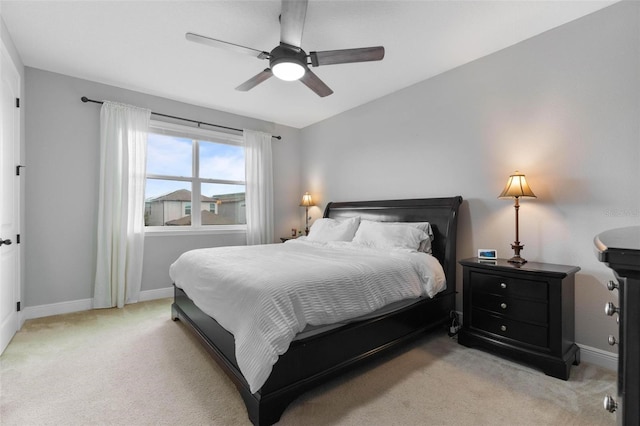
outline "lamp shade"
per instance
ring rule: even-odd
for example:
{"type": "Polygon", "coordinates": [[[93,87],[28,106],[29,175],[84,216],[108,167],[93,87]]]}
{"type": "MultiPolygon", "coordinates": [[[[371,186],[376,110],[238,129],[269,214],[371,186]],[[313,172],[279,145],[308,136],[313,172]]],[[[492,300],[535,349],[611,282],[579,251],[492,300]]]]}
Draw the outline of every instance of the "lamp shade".
{"type": "Polygon", "coordinates": [[[301,206],[310,207],[308,206],[313,206],[315,205],[309,192],[305,192],[305,193],[302,198],[300,205],[301,206]]]}
{"type": "Polygon", "coordinates": [[[537,198],[535,194],[533,193],[526,180],[525,175],[516,171],[514,174],[510,175],[507,183],[501,194],[497,198],[515,198],[526,197],[537,198]]]}

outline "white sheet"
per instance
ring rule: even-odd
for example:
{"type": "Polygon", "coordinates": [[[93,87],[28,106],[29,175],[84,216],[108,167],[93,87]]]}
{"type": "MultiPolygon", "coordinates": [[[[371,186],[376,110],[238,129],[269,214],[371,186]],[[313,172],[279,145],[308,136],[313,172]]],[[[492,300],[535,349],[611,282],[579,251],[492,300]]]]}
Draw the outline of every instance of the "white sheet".
{"type": "Polygon", "coordinates": [[[193,250],[183,254],[170,266],[170,275],[176,285],[184,290],[199,308],[235,336],[236,361],[253,394],[263,386],[279,356],[285,353],[294,337],[308,325],[330,324],[366,314],[398,300],[426,295],[432,297],[446,287],[444,273],[440,264],[433,256],[416,251],[371,249],[346,242],[309,242],[302,238],[282,244],[214,248],[193,250]]]}

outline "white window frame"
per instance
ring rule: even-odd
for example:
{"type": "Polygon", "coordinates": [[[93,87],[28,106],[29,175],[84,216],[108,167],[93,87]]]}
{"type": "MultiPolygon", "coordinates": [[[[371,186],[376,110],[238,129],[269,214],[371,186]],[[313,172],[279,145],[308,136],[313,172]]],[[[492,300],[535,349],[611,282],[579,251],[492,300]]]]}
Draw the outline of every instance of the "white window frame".
{"type": "MultiPolygon", "coordinates": [[[[153,179],[190,182],[192,198],[191,203],[191,211],[200,212],[201,187],[202,183],[242,184],[246,186],[246,181],[237,181],[203,178],[199,178],[199,141],[203,141],[240,146],[244,146],[243,136],[224,133],[212,130],[187,126],[154,120],[150,120],[148,132],[192,139],[192,176],[174,176],[146,173],[146,179],[153,179]]],[[[246,224],[226,225],[201,225],[201,214],[191,214],[191,226],[145,226],[145,234],[179,235],[190,234],[188,235],[231,233],[246,233],[246,224]]]]}

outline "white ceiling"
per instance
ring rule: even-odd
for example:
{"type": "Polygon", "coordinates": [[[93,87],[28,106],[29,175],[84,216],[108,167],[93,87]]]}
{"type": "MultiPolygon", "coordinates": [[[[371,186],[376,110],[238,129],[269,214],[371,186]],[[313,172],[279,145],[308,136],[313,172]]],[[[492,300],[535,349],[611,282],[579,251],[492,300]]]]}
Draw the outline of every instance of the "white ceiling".
{"type": "Polygon", "coordinates": [[[484,56],[612,4],[616,0],[504,0],[500,1],[404,0],[310,0],[301,46],[306,52],[383,45],[386,51],[384,61],[319,67],[312,69],[335,93],[321,99],[300,82],[286,82],[272,78],[248,92],[235,91],[235,87],[268,66],[268,62],[247,56],[186,41],[185,32],[192,32],[268,52],[279,43],[280,0],[242,1],[112,1],[80,0],[12,1],[0,0],[0,12],[25,65],[202,106],[301,128],[322,120],[484,56]]]}

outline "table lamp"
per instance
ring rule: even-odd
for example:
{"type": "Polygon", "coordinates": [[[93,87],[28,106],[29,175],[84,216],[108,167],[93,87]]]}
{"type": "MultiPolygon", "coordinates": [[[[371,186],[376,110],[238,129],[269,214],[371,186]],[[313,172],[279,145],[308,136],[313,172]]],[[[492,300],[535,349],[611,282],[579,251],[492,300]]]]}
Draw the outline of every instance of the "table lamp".
{"type": "Polygon", "coordinates": [[[514,174],[510,175],[507,183],[504,189],[498,198],[514,198],[515,200],[514,206],[515,210],[515,241],[511,246],[514,251],[514,255],[508,262],[521,265],[527,262],[525,259],[520,256],[520,252],[523,248],[519,240],[519,198],[526,197],[537,198],[529,186],[525,178],[525,175],[516,171],[514,174]]]}
{"type": "Polygon", "coordinates": [[[308,212],[309,207],[315,205],[309,192],[305,192],[305,193],[302,198],[300,205],[305,207],[305,219],[306,223],[305,230],[305,235],[309,235],[309,220],[310,218],[308,212]]]}

